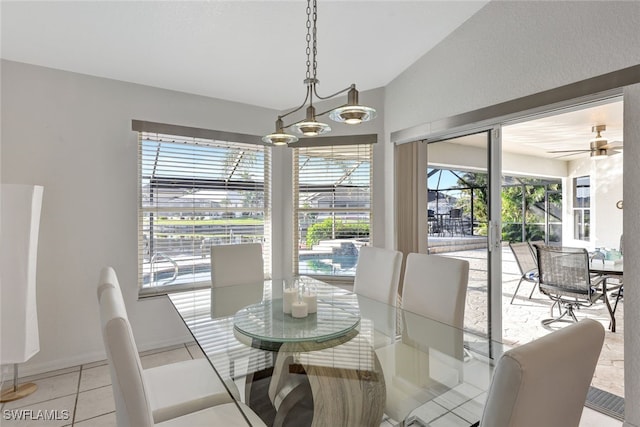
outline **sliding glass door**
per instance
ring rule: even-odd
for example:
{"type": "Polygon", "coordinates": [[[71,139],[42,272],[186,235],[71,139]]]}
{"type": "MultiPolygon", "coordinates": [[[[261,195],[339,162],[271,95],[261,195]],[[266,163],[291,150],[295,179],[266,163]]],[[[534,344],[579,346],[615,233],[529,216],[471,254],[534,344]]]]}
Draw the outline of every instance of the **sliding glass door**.
{"type": "Polygon", "coordinates": [[[491,154],[499,142],[499,129],[440,140],[427,144],[427,253],[467,260],[470,268],[465,314],[465,329],[495,338],[491,326],[500,319],[493,319],[492,313],[493,287],[500,291],[500,234],[496,232],[500,226],[500,157],[491,154]],[[493,212],[498,212],[497,218],[493,218],[493,212]]]}

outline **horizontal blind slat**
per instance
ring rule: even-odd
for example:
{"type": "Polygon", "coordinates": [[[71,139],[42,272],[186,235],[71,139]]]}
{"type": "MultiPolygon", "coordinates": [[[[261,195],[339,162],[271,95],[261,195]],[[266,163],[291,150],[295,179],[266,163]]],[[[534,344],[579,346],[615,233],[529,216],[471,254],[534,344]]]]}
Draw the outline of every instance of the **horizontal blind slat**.
{"type": "Polygon", "coordinates": [[[372,199],[371,185],[372,167],[372,147],[369,143],[357,145],[311,146],[294,148],[293,164],[294,184],[294,263],[297,274],[341,275],[354,276],[357,261],[358,247],[369,242],[370,234],[372,199]]]}
{"type": "MultiPolygon", "coordinates": [[[[186,136],[140,132],[138,164],[139,174],[139,215],[138,219],[139,281],[141,288],[164,286],[205,284],[210,282],[210,245],[248,242],[262,242],[265,261],[270,259],[270,247],[266,233],[270,232],[269,200],[270,148],[238,142],[210,140],[186,136]]],[[[265,272],[269,272],[270,263],[265,262],[265,272]]]]}

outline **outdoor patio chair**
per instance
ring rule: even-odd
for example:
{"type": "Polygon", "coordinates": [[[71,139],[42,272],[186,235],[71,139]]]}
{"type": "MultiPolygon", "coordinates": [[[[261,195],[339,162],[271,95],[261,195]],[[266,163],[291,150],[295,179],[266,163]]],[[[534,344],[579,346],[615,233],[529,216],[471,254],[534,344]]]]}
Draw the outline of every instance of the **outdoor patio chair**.
{"type": "Polygon", "coordinates": [[[510,304],[512,304],[519,289],[523,281],[534,283],[528,299],[531,299],[533,293],[538,286],[539,278],[538,268],[533,249],[529,243],[530,242],[510,242],[509,246],[515,258],[517,264],[520,271],[521,277],[511,299],[510,304]]]}
{"type": "Polygon", "coordinates": [[[435,234],[440,232],[440,229],[438,219],[435,214],[435,211],[432,209],[428,209],[428,234],[431,235],[435,235],[435,234]]]}
{"type": "MultiPolygon", "coordinates": [[[[564,308],[559,317],[554,317],[541,321],[545,326],[557,321],[578,321],[573,310],[593,305],[600,299],[604,300],[613,324],[614,324],[614,313],[610,305],[608,297],[604,291],[608,276],[591,277],[589,270],[589,256],[587,250],[583,248],[555,247],[540,245],[536,245],[538,267],[539,271],[539,287],[541,292],[549,297],[555,303],[564,308]],[[564,318],[568,315],[569,319],[564,318]]],[[[606,291],[617,289],[616,287],[606,291]]],[[[553,305],[551,314],[553,317],[553,305]]]]}
{"type": "Polygon", "coordinates": [[[456,208],[452,208],[449,213],[448,224],[449,230],[452,236],[457,234],[464,235],[463,223],[462,214],[462,209],[456,208]]]}

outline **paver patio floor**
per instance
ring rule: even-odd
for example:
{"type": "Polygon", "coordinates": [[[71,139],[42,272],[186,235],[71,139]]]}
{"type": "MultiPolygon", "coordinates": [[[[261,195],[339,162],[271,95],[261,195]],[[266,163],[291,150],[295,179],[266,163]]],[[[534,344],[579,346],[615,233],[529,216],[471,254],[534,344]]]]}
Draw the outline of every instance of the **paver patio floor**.
{"type": "MultiPolygon", "coordinates": [[[[549,333],[553,330],[568,325],[564,322],[558,322],[546,327],[541,326],[541,320],[550,317],[551,300],[537,290],[533,293],[532,299],[528,299],[533,284],[524,281],[514,301],[510,304],[511,298],[520,278],[519,270],[510,249],[507,245],[502,252],[502,318],[503,331],[502,341],[511,345],[520,345],[549,333]]],[[[605,340],[592,383],[593,386],[624,398],[624,346],[623,342],[624,320],[624,303],[621,299],[616,311],[616,333],[611,332],[608,328],[610,318],[605,305],[602,301],[588,308],[584,308],[576,312],[578,319],[588,317],[600,321],[606,329],[605,340]]],[[[487,330],[487,294],[486,290],[487,270],[486,250],[479,249],[444,253],[440,254],[468,260],[470,264],[470,275],[467,302],[465,313],[465,328],[483,332],[487,330]]]]}

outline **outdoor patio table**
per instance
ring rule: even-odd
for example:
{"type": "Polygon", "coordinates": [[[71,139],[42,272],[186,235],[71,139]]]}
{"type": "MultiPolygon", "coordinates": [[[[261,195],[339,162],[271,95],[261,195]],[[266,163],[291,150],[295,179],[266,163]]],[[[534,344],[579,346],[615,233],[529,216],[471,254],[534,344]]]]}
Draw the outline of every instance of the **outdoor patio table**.
{"type": "MultiPolygon", "coordinates": [[[[623,275],[624,267],[623,260],[621,259],[614,262],[609,262],[599,259],[591,259],[589,263],[589,273],[601,276],[601,275],[616,277],[616,276],[621,280],[623,275]]],[[[610,328],[611,332],[615,332],[616,328],[615,312],[619,301],[622,297],[623,290],[622,285],[616,285],[608,290],[607,285],[607,279],[601,283],[603,283],[603,299],[605,302],[609,311],[611,319],[610,328]],[[613,309],[611,307],[607,296],[607,292],[618,289],[616,295],[615,293],[616,298],[613,309]]]]}

